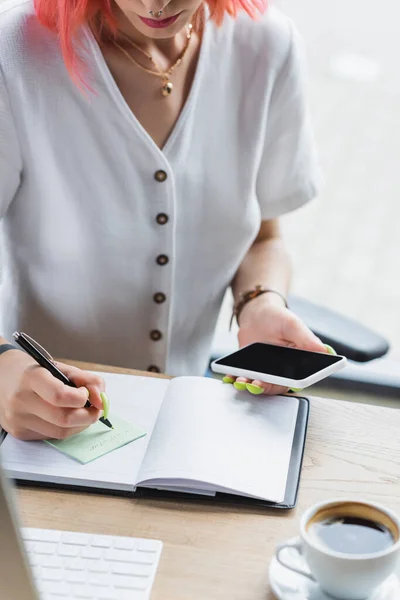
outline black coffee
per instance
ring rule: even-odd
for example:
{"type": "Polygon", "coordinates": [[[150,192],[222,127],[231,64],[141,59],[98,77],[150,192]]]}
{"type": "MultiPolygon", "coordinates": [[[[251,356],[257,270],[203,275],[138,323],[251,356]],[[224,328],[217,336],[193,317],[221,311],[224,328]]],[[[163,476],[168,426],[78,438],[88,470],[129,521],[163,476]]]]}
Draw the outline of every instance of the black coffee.
{"type": "Polygon", "coordinates": [[[328,548],[336,552],[348,554],[370,554],[384,550],[392,546],[396,542],[388,528],[378,522],[358,517],[346,517],[334,516],[323,520],[312,523],[310,529],[311,535],[316,538],[328,548]]]}

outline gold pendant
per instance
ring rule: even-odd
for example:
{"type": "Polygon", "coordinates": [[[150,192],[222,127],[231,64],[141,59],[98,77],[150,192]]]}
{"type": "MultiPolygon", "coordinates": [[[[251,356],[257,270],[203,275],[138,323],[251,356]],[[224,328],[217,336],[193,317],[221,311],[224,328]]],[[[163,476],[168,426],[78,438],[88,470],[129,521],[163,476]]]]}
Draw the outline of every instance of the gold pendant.
{"type": "Polygon", "coordinates": [[[162,86],[161,90],[162,96],[166,97],[170,95],[173,89],[173,85],[171,82],[168,81],[162,86]]]}

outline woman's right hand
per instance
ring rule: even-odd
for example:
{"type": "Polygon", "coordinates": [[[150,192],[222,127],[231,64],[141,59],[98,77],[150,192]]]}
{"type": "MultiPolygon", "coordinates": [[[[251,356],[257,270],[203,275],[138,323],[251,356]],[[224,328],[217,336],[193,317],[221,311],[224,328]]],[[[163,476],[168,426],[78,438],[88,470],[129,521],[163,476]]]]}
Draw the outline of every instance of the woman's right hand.
{"type": "Polygon", "coordinates": [[[102,409],[100,394],[104,389],[104,383],[101,377],[61,363],[57,363],[58,368],[79,387],[73,388],[64,384],[39,365],[24,352],[16,349],[8,351],[0,355],[0,424],[10,434],[19,439],[26,440],[51,439],[64,439],[84,430],[100,418],[102,409]],[[90,394],[91,408],[83,408],[90,394]]]}

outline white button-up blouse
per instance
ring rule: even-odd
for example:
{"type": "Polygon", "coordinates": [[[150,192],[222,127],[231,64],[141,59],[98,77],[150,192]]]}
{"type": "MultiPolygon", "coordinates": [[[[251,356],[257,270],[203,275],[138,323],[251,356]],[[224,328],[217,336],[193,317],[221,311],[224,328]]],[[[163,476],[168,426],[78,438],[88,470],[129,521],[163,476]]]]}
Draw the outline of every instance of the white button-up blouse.
{"type": "Polygon", "coordinates": [[[223,295],[258,232],[261,220],[274,218],[302,205],[315,194],[317,173],[304,99],[302,62],[298,39],[290,20],[272,8],[256,23],[244,14],[235,19],[227,18],[220,29],[208,22],[205,28],[196,74],[187,102],[162,152],[128,108],[111,75],[96,42],[89,30],[83,30],[88,82],[92,91],[85,94],[75,86],[66,72],[55,36],[38,24],[31,0],[13,0],[0,4],[0,216],[2,227],[1,332],[9,339],[14,329],[26,331],[56,356],[179,374],[203,374],[207,365],[213,333],[223,295]]]}

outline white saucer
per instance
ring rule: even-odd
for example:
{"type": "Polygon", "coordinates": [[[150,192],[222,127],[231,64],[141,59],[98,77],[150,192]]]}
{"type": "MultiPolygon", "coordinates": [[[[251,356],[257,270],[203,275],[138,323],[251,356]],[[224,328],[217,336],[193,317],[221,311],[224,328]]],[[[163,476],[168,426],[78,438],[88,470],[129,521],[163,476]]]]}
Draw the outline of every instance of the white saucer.
{"type": "MultiPolygon", "coordinates": [[[[269,583],[276,597],[280,600],[332,600],[332,597],[328,596],[320,589],[318,585],[311,580],[281,565],[274,556],[270,564],[269,573],[269,583]]],[[[400,582],[398,576],[393,574],[366,600],[400,600],[400,582]]],[[[287,548],[281,553],[286,555],[287,559],[291,564],[305,568],[305,564],[296,551],[290,548],[287,548]]]]}

